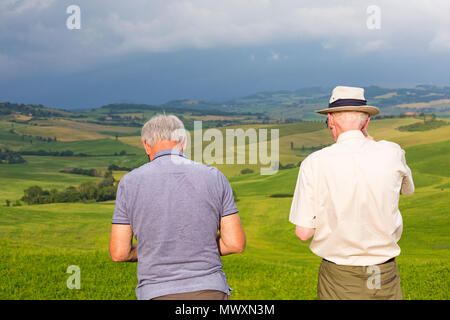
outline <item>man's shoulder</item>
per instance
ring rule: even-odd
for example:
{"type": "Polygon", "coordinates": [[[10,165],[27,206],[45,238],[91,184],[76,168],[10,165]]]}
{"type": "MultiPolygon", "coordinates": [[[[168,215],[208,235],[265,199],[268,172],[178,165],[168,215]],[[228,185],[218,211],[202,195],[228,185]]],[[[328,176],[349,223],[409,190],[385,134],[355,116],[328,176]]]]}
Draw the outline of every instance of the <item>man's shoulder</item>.
{"type": "Polygon", "coordinates": [[[214,178],[218,178],[224,177],[223,173],[218,169],[215,167],[197,162],[187,159],[188,160],[190,165],[191,165],[192,170],[194,170],[196,174],[198,174],[209,177],[214,178]]]}
{"type": "Polygon", "coordinates": [[[377,145],[384,148],[389,148],[397,150],[401,150],[402,149],[400,145],[394,142],[389,141],[385,140],[378,140],[380,141],[376,141],[377,145]]]}
{"type": "Polygon", "coordinates": [[[146,163],[142,165],[136,168],[135,168],[124,175],[120,180],[123,184],[124,183],[128,180],[132,180],[134,177],[139,176],[142,172],[148,168],[149,163],[146,163]]]}
{"type": "Polygon", "coordinates": [[[196,179],[200,179],[207,184],[212,185],[217,185],[222,186],[228,181],[225,175],[216,167],[194,161],[184,157],[184,161],[186,165],[186,171],[190,172],[190,176],[195,176],[196,179]]]}
{"type": "Polygon", "coordinates": [[[327,157],[327,154],[330,150],[332,146],[329,146],[314,152],[305,157],[301,162],[301,163],[300,167],[303,172],[306,170],[308,171],[314,167],[319,161],[320,163],[320,159],[323,159],[327,157]]]}
{"type": "Polygon", "coordinates": [[[334,151],[335,147],[336,144],[332,144],[332,145],[325,147],[310,154],[302,161],[302,163],[306,162],[306,164],[311,163],[320,159],[324,157],[327,157],[329,153],[334,151]]]}
{"type": "MultiPolygon", "coordinates": [[[[312,153],[305,158],[302,162],[305,166],[319,161],[322,159],[328,159],[333,158],[333,154],[340,153],[343,151],[339,148],[338,144],[334,143],[334,144],[330,145],[312,153]]],[[[379,152],[390,152],[397,153],[402,150],[401,146],[394,142],[383,140],[376,141],[372,140],[367,140],[368,146],[373,149],[375,149],[379,152]]]]}
{"type": "MultiPolygon", "coordinates": [[[[215,167],[196,162],[188,158],[182,157],[179,158],[177,157],[173,164],[184,170],[200,177],[210,177],[214,178],[223,176],[223,174],[215,167]]],[[[149,162],[139,167],[134,169],[126,174],[122,179],[127,178],[125,179],[131,180],[138,177],[142,176],[143,174],[162,173],[160,167],[154,166],[152,162],[149,162]]]]}
{"type": "Polygon", "coordinates": [[[394,159],[399,159],[404,152],[400,145],[394,142],[389,141],[385,140],[381,140],[377,141],[370,141],[371,150],[370,154],[372,154],[377,157],[388,157],[394,159]]]}

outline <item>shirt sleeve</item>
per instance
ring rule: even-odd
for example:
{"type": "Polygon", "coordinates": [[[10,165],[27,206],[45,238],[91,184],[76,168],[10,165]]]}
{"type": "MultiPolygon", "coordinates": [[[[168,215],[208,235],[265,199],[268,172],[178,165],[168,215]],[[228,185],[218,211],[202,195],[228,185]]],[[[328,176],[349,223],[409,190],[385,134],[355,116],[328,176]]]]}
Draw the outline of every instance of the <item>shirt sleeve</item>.
{"type": "Polygon", "coordinates": [[[223,174],[219,172],[220,179],[220,183],[222,188],[222,207],[221,218],[238,212],[237,206],[236,205],[234,199],[233,191],[229,182],[227,179],[223,174]]]}
{"type": "Polygon", "coordinates": [[[127,209],[126,205],[125,188],[125,182],[123,178],[119,181],[116,197],[115,207],[112,219],[112,224],[131,224],[129,218],[127,209]]]}
{"type": "Polygon", "coordinates": [[[298,226],[309,228],[316,228],[316,220],[314,202],[314,191],[311,177],[313,173],[311,166],[310,159],[306,158],[301,164],[294,194],[290,212],[289,221],[298,226]]]}
{"type": "Polygon", "coordinates": [[[411,171],[407,164],[406,165],[405,152],[402,148],[401,151],[401,161],[403,169],[402,172],[403,177],[400,194],[405,195],[409,195],[413,194],[415,189],[411,171]]]}

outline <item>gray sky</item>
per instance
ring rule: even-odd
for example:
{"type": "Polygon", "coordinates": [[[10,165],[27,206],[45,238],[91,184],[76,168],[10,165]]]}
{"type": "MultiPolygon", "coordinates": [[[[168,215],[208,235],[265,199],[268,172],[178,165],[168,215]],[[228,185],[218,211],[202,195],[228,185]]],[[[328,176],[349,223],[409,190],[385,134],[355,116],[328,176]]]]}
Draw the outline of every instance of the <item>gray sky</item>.
{"type": "Polygon", "coordinates": [[[172,99],[189,98],[222,101],[265,90],[293,89],[315,86],[354,85],[411,86],[418,84],[450,85],[450,0],[373,1],[357,0],[322,1],[278,0],[192,0],[131,1],[83,0],[0,0],[0,101],[33,103],[62,108],[96,107],[113,102],[162,103],[172,99]],[[68,30],[66,8],[71,5],[78,5],[81,10],[81,30],[68,30]],[[379,29],[370,29],[377,17],[371,9],[372,4],[380,9],[379,29]]]}

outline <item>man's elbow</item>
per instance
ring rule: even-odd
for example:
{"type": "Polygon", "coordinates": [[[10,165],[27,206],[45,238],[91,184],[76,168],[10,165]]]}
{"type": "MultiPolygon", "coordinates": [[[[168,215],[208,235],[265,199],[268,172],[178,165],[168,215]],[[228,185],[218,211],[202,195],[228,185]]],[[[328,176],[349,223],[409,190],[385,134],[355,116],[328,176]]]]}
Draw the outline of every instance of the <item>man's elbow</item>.
{"type": "Polygon", "coordinates": [[[230,245],[229,247],[229,251],[232,253],[242,253],[245,251],[246,243],[246,239],[242,239],[239,241],[237,241],[230,245]]]}
{"type": "Polygon", "coordinates": [[[298,238],[303,242],[307,242],[314,234],[315,233],[315,229],[299,227],[297,227],[295,233],[298,238]]]}
{"type": "Polygon", "coordinates": [[[246,244],[245,241],[242,245],[237,248],[237,253],[243,253],[245,250],[246,244]]]}
{"type": "Polygon", "coordinates": [[[243,253],[245,250],[246,245],[246,241],[244,239],[244,241],[237,243],[234,245],[232,251],[235,253],[243,253]]]}
{"type": "Polygon", "coordinates": [[[296,233],[296,236],[303,242],[307,242],[311,237],[312,236],[303,235],[305,234],[300,234],[296,233]]]}
{"type": "Polygon", "coordinates": [[[123,258],[121,256],[113,254],[110,254],[111,260],[115,262],[123,262],[123,258]]]}
{"type": "Polygon", "coordinates": [[[109,253],[110,251],[110,256],[112,260],[112,261],[117,262],[123,262],[127,261],[128,255],[123,253],[117,250],[111,249],[110,247],[109,253]]]}

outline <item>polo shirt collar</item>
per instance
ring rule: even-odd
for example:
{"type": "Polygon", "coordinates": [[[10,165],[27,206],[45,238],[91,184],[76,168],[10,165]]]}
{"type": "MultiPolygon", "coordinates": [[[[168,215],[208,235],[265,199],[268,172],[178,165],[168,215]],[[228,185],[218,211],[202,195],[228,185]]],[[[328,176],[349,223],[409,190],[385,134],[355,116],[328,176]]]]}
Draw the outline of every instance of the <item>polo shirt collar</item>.
{"type": "Polygon", "coordinates": [[[158,158],[168,155],[177,155],[183,157],[185,157],[184,153],[176,149],[166,149],[159,151],[155,156],[152,161],[156,160],[158,158]]]}
{"type": "Polygon", "coordinates": [[[365,139],[365,137],[361,130],[349,130],[339,135],[337,142],[340,142],[345,141],[351,139],[365,139]]]}

